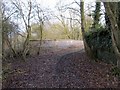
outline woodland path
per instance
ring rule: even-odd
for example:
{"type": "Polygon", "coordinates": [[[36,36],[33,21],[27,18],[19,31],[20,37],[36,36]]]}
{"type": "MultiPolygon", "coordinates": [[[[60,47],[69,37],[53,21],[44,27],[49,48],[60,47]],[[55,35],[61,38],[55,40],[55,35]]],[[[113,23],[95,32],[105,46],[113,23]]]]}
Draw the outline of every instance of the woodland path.
{"type": "Polygon", "coordinates": [[[86,54],[84,50],[83,43],[80,42],[79,44],[72,45],[66,48],[52,48],[45,50],[38,56],[39,55],[28,57],[26,61],[27,62],[21,62],[18,60],[11,65],[12,67],[12,73],[9,74],[9,77],[6,82],[3,83],[3,87],[11,88],[99,88],[110,87],[117,87],[117,78],[113,76],[109,73],[110,71],[111,65],[106,64],[101,62],[94,62],[94,61],[89,59],[86,54]]]}

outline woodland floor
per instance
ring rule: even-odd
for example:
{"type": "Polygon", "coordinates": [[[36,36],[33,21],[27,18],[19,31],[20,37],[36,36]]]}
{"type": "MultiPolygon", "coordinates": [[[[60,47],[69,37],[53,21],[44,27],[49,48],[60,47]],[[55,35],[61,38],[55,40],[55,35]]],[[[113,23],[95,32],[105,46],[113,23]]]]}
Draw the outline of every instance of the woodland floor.
{"type": "Polygon", "coordinates": [[[83,48],[83,45],[78,45],[80,46],[72,46],[65,49],[61,48],[53,49],[53,48],[45,50],[39,56],[37,55],[32,56],[27,58],[26,62],[21,62],[18,58],[16,61],[15,59],[13,63],[9,63],[8,62],[7,67],[10,67],[9,70],[10,68],[8,76],[4,81],[3,79],[3,88],[115,88],[118,86],[118,82],[117,78],[111,75],[110,70],[112,66],[113,65],[103,63],[101,62],[95,62],[94,60],[90,60],[87,56],[83,48]]]}

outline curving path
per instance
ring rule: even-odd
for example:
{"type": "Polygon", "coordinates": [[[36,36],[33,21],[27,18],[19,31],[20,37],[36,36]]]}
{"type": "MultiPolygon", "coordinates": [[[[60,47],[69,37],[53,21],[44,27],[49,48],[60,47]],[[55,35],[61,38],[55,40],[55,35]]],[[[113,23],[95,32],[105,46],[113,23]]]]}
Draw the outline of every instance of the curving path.
{"type": "Polygon", "coordinates": [[[83,43],[81,42],[74,43],[71,45],[69,44],[66,48],[60,47],[53,48],[45,50],[38,56],[32,56],[28,58],[26,62],[21,62],[18,60],[11,65],[12,67],[12,71],[9,75],[9,78],[3,83],[3,87],[12,88],[55,88],[91,88],[102,87],[100,88],[107,87],[117,87],[117,78],[114,77],[109,73],[111,65],[109,65],[102,63],[98,62],[94,62],[94,61],[89,59],[84,51],[83,43]]]}

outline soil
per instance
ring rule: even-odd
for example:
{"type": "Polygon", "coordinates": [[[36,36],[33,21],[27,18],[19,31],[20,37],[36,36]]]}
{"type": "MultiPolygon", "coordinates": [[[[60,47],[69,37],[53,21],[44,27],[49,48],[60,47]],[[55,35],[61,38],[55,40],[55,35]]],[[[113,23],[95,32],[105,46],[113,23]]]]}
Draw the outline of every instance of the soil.
{"type": "Polygon", "coordinates": [[[3,82],[3,88],[116,88],[118,85],[118,80],[116,76],[111,75],[110,70],[112,67],[112,65],[110,64],[106,64],[102,62],[96,62],[93,60],[89,59],[85,52],[83,48],[83,45],[79,46],[73,46],[66,48],[58,48],[54,49],[54,48],[44,50],[40,55],[36,55],[28,57],[26,61],[24,62],[18,59],[11,63],[9,63],[11,69],[7,78],[3,82]]]}

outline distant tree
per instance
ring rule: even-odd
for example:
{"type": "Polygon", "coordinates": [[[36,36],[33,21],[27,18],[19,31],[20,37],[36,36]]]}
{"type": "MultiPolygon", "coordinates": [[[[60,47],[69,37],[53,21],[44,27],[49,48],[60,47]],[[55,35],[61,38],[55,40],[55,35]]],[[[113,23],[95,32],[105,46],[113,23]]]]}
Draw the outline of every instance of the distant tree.
{"type": "MultiPolygon", "coordinates": [[[[66,35],[68,39],[70,39],[69,30],[68,29],[68,25],[64,22],[66,21],[62,14],[62,12],[59,16],[56,15],[52,15],[55,17],[59,20],[63,28],[64,32],[65,36],[66,35]]],[[[58,10],[60,11],[59,8],[58,10]]]]}
{"type": "Polygon", "coordinates": [[[39,45],[40,43],[37,54],[39,55],[40,53],[42,42],[43,36],[43,32],[44,20],[45,15],[44,15],[43,11],[40,7],[40,5],[37,5],[37,10],[36,11],[39,25],[40,34],[39,38],[40,36],[40,40],[39,45]],[[41,16],[41,14],[42,14],[42,15],[41,16]]]}

